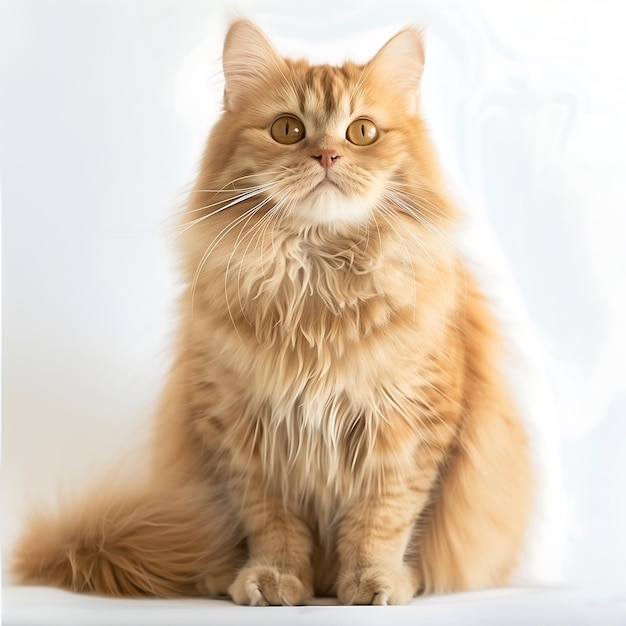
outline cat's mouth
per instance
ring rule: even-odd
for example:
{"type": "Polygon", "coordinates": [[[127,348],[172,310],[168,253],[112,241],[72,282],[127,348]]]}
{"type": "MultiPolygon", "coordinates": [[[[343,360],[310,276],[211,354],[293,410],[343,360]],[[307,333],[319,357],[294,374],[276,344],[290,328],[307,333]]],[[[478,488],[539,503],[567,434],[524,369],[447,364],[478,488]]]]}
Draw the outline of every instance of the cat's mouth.
{"type": "Polygon", "coordinates": [[[327,175],[315,184],[314,185],[308,194],[314,193],[320,191],[332,190],[336,190],[343,193],[341,186],[334,180],[327,175]]]}

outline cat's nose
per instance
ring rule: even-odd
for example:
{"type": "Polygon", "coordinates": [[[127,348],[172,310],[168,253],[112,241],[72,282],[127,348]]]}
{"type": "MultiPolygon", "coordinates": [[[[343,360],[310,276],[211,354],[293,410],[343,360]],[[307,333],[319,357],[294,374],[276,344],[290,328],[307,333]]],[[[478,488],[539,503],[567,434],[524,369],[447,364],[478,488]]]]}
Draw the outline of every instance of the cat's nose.
{"type": "Polygon", "coordinates": [[[322,149],[315,151],[312,157],[317,160],[324,169],[328,170],[340,156],[336,150],[322,149]]]}

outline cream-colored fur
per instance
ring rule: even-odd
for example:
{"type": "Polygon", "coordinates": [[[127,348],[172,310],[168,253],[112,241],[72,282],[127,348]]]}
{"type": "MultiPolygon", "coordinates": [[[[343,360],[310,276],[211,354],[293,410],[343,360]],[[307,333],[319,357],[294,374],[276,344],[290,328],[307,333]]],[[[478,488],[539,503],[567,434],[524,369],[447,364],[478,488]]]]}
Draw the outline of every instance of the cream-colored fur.
{"type": "Polygon", "coordinates": [[[281,58],[253,24],[241,19],[232,25],[224,45],[225,110],[213,129],[181,229],[183,293],[175,360],[156,421],[152,473],[146,484],[102,488],[56,518],[42,517],[28,525],[13,556],[17,578],[112,594],[169,596],[229,594],[238,604],[301,604],[314,594],[336,594],[343,604],[405,604],[419,592],[450,591],[503,584],[513,569],[523,541],[532,491],[526,439],[500,372],[500,347],[494,321],[454,244],[455,210],[447,196],[419,109],[419,86],[424,58],[420,33],[409,29],[398,34],[366,65],[316,66],[281,58]],[[305,138],[290,145],[280,144],[269,131],[274,120],[287,113],[303,123],[305,138]],[[379,137],[369,145],[354,145],[345,138],[348,125],[362,116],[376,125],[379,137]],[[326,166],[320,151],[333,151],[326,166]]]}

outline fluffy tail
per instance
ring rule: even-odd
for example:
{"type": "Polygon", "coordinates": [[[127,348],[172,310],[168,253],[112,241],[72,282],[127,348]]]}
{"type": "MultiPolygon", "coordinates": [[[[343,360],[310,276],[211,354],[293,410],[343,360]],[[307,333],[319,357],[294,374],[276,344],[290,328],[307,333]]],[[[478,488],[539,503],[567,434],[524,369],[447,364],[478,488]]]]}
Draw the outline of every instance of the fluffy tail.
{"type": "Polygon", "coordinates": [[[154,486],[119,489],[109,486],[98,489],[77,505],[67,508],[55,516],[38,514],[31,517],[13,553],[11,572],[17,583],[49,584],[75,591],[86,591],[115,596],[138,596],[175,597],[224,592],[235,575],[241,548],[236,528],[226,523],[225,515],[211,498],[206,489],[194,486],[173,487],[154,486]],[[211,589],[211,581],[218,581],[218,587],[211,589]]]}
{"type": "Polygon", "coordinates": [[[491,320],[475,305],[468,312],[469,329],[466,339],[466,355],[467,363],[465,396],[466,408],[465,421],[460,431],[456,453],[450,459],[421,544],[425,588],[432,593],[490,587],[504,584],[513,572],[524,546],[526,531],[533,504],[533,479],[526,433],[519,420],[497,365],[499,348],[491,320]]]}

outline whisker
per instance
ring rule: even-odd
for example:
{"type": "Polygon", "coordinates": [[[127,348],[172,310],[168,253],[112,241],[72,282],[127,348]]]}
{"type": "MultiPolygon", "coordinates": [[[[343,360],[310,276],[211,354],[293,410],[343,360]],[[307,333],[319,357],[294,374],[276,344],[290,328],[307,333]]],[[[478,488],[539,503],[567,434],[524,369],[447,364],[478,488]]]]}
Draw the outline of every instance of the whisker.
{"type": "MultiPolygon", "coordinates": [[[[267,231],[273,219],[278,215],[280,216],[280,212],[283,206],[287,201],[285,198],[280,198],[276,205],[269,210],[255,225],[252,230],[258,230],[258,236],[254,239],[255,243],[254,251],[256,251],[259,243],[259,238],[261,241],[261,260],[260,258],[261,271],[265,274],[265,269],[263,257],[263,242],[267,231]]],[[[253,239],[251,239],[244,253],[244,257],[248,251],[253,239]]],[[[274,242],[272,238],[272,246],[275,253],[274,242]]]]}
{"type": "MultiPolygon", "coordinates": [[[[404,198],[403,193],[393,192],[388,188],[385,192],[386,198],[400,208],[405,213],[419,222],[432,234],[453,248],[457,248],[456,242],[451,238],[449,233],[425,217],[422,213],[428,213],[427,209],[417,201],[413,202],[419,206],[416,207],[404,198]]],[[[452,257],[448,256],[447,259],[449,272],[452,274],[452,257]]],[[[418,244],[425,250],[422,243],[418,240],[418,244]]],[[[417,198],[422,199],[414,194],[409,194],[417,198]]],[[[436,219],[441,219],[438,215],[436,219]]]]}
{"type": "MultiPolygon", "coordinates": [[[[407,264],[410,266],[412,275],[412,284],[416,286],[417,282],[413,258],[409,250],[404,237],[400,235],[400,234],[387,217],[386,212],[391,216],[389,217],[398,218],[394,214],[384,207],[380,214],[383,218],[396,234],[402,245],[405,251],[407,259],[407,264]]],[[[417,289],[415,288],[413,303],[413,319],[417,320],[417,289]]]]}
{"type": "Polygon", "coordinates": [[[227,202],[225,205],[205,215],[183,224],[180,226],[184,229],[175,236],[179,237],[192,227],[205,220],[217,214],[242,202],[253,198],[263,193],[276,184],[277,183],[271,183],[261,188],[258,188],[253,191],[244,193],[232,198],[202,207],[202,209],[206,209],[222,203],[227,202]]]}
{"type": "Polygon", "coordinates": [[[192,313],[193,313],[195,298],[195,292],[200,274],[206,262],[219,243],[240,223],[246,219],[250,214],[254,214],[257,209],[256,205],[247,210],[236,219],[220,231],[206,249],[195,272],[191,287],[191,301],[192,313]]]}
{"type": "Polygon", "coordinates": [[[383,196],[388,201],[402,210],[406,214],[415,219],[433,234],[445,239],[448,243],[452,243],[447,233],[420,213],[420,207],[416,207],[411,204],[398,193],[395,193],[389,188],[384,191],[383,196]]]}
{"type": "MultiPolygon", "coordinates": [[[[439,283],[442,295],[447,293],[449,291],[444,284],[444,280],[442,275],[440,266],[433,257],[431,253],[421,240],[419,237],[412,237],[413,242],[418,245],[429,260],[436,273],[439,283]]],[[[448,299],[444,297],[443,302],[444,309],[441,321],[442,326],[447,323],[448,317],[448,299]]],[[[453,276],[452,262],[450,256],[446,255],[448,266],[448,274],[453,276]]],[[[392,211],[387,210],[387,214],[399,223],[401,223],[399,216],[392,211]]],[[[414,284],[418,284],[414,281],[416,280],[415,273],[413,273],[414,284]]]]}
{"type": "Polygon", "coordinates": [[[234,256],[245,237],[250,236],[250,240],[239,263],[239,270],[237,280],[237,293],[240,309],[245,316],[244,308],[242,303],[240,285],[241,273],[246,252],[248,250],[253,238],[254,231],[259,228],[259,224],[263,223],[276,208],[277,204],[273,207],[249,230],[244,232],[252,217],[258,213],[261,208],[274,200],[277,194],[273,194],[255,206],[253,211],[245,222],[238,236],[226,266],[225,276],[224,283],[225,281],[226,300],[229,313],[233,325],[235,325],[227,292],[228,290],[228,276],[234,256]]]}
{"type": "MultiPolygon", "coordinates": [[[[193,193],[200,193],[204,192],[211,193],[230,192],[234,190],[242,190],[246,188],[235,187],[234,184],[240,181],[261,176],[275,176],[281,173],[280,170],[276,171],[272,170],[244,175],[233,179],[225,184],[219,189],[200,189],[192,190],[193,193]],[[227,188],[232,185],[232,190],[227,188]]],[[[277,166],[285,169],[284,166],[277,166]]]]}
{"type": "Polygon", "coordinates": [[[408,187],[412,189],[423,190],[429,192],[436,193],[441,196],[442,194],[426,188],[415,185],[410,185],[396,181],[392,184],[387,185],[387,189],[393,192],[397,195],[406,198],[406,200],[413,199],[418,206],[422,209],[424,213],[431,215],[439,221],[443,221],[452,224],[456,222],[441,213],[441,207],[424,195],[420,195],[397,187],[402,186],[408,187]],[[425,205],[429,205],[431,208],[425,205]]]}

